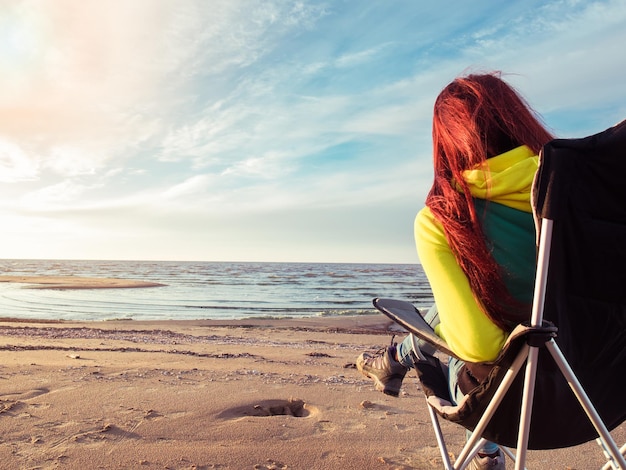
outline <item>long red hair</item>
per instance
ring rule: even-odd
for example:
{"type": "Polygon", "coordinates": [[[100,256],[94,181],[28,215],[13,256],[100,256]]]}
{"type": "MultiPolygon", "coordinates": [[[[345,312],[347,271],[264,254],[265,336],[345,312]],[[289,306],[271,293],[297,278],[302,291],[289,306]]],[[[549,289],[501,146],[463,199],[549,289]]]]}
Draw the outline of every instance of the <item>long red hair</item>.
{"type": "Polygon", "coordinates": [[[457,78],[442,91],[435,101],[433,123],[434,182],[425,202],[436,219],[442,223],[446,237],[458,263],[468,278],[474,295],[492,321],[505,330],[509,330],[512,323],[528,317],[529,308],[514,299],[508,291],[503,280],[501,269],[491,254],[479,222],[468,186],[463,177],[463,172],[483,163],[489,158],[525,144],[536,153],[554,137],[547,131],[534,111],[514,89],[501,79],[499,72],[484,74],[473,74],[457,78]]]}

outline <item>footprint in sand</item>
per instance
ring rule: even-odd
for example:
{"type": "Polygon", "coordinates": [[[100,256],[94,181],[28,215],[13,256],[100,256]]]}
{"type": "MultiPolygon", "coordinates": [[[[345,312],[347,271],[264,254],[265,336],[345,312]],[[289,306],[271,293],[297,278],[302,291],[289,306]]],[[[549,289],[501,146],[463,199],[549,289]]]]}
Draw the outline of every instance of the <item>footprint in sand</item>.
{"type": "Polygon", "coordinates": [[[100,441],[110,439],[114,440],[125,439],[141,439],[141,435],[133,432],[122,429],[112,424],[107,423],[98,428],[93,430],[77,433],[70,438],[72,441],[77,442],[100,441]]]}
{"type": "Polygon", "coordinates": [[[316,432],[319,433],[328,433],[332,432],[336,430],[336,426],[335,424],[328,420],[321,420],[316,423],[315,428],[316,432]]]}
{"type": "Polygon", "coordinates": [[[254,465],[253,469],[258,470],[285,470],[288,468],[286,464],[268,459],[265,463],[259,464],[254,465]]]}
{"type": "Polygon", "coordinates": [[[217,417],[223,419],[233,419],[251,416],[256,417],[283,416],[290,416],[298,418],[309,417],[319,413],[316,407],[306,404],[302,399],[292,399],[287,400],[281,399],[267,400],[253,403],[229,409],[222,412],[217,417]]]}
{"type": "Polygon", "coordinates": [[[37,388],[21,392],[3,393],[2,398],[9,398],[13,400],[26,400],[34,398],[50,392],[48,388],[43,387],[41,388],[37,388]]]}
{"type": "Polygon", "coordinates": [[[163,418],[163,415],[158,412],[154,410],[150,409],[151,410],[146,411],[144,416],[143,418],[148,420],[152,420],[160,418],[163,418]]]}
{"type": "Polygon", "coordinates": [[[0,400],[0,414],[6,413],[7,414],[11,414],[23,407],[25,404],[19,401],[4,400],[0,400]]]}
{"type": "MultiPolygon", "coordinates": [[[[35,389],[22,392],[4,393],[0,399],[0,414],[4,413],[11,414],[21,409],[26,406],[33,408],[40,407],[44,405],[36,404],[27,404],[23,402],[50,392],[48,388],[37,388],[35,389]]],[[[24,416],[29,416],[27,412],[24,416]]]]}
{"type": "Polygon", "coordinates": [[[408,413],[406,411],[390,406],[374,403],[368,400],[363,400],[358,406],[363,410],[382,411],[386,416],[402,414],[408,413]]]}

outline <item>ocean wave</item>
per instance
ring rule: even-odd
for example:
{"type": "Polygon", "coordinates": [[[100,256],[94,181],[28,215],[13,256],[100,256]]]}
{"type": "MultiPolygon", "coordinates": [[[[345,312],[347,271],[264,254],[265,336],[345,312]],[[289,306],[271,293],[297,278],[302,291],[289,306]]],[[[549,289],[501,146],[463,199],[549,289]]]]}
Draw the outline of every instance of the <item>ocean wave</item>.
{"type": "Polygon", "coordinates": [[[68,290],[58,291],[24,290],[8,283],[0,283],[0,315],[20,318],[61,319],[68,320],[151,319],[270,318],[357,315],[368,315],[376,312],[370,304],[373,297],[389,297],[411,301],[420,309],[432,304],[432,295],[426,279],[418,265],[290,263],[242,263],[99,261],[0,260],[0,272],[11,276],[46,275],[64,275],[86,277],[112,277],[153,281],[168,285],[157,290],[119,289],[114,291],[68,290]]]}
{"type": "Polygon", "coordinates": [[[335,310],[333,309],[325,311],[319,312],[317,316],[319,317],[342,316],[359,316],[379,314],[379,313],[374,307],[369,309],[361,309],[353,310],[355,309],[343,310],[335,310]]]}

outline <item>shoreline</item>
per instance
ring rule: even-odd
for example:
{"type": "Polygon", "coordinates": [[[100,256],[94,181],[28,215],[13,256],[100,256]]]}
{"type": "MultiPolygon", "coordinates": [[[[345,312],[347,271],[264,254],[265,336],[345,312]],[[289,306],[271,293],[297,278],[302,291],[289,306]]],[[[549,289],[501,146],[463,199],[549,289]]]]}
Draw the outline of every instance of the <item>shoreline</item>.
{"type": "Polygon", "coordinates": [[[246,328],[273,328],[317,329],[321,331],[330,330],[360,330],[388,332],[404,332],[405,330],[382,314],[375,313],[366,315],[313,316],[309,317],[300,316],[282,317],[277,317],[238,319],[173,319],[153,320],[121,319],[99,320],[71,320],[36,318],[0,317],[0,325],[4,323],[10,324],[19,323],[74,325],[82,325],[91,327],[124,328],[129,325],[142,326],[174,326],[178,324],[190,326],[219,327],[246,328]]]}

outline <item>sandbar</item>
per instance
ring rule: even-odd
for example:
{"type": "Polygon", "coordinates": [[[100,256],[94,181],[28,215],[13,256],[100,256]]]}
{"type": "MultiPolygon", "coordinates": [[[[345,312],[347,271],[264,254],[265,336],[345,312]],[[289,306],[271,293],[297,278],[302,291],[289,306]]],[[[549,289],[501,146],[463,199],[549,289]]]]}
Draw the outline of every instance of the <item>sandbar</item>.
{"type": "Polygon", "coordinates": [[[164,284],[148,281],[111,278],[98,278],[86,277],[64,276],[17,276],[1,275],[0,282],[15,283],[25,284],[25,288],[42,289],[98,289],[121,288],[136,288],[157,287],[164,286],[164,284]]]}

